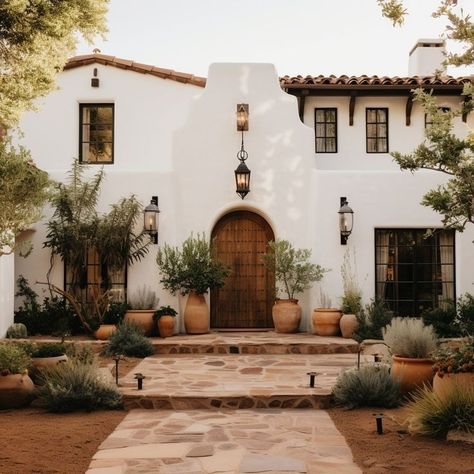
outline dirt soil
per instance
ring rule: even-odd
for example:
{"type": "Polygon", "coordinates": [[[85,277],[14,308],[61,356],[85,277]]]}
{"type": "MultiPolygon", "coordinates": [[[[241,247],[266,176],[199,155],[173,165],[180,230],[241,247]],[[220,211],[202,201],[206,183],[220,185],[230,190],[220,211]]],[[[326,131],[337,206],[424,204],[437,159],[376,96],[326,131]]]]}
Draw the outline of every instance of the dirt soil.
{"type": "Polygon", "coordinates": [[[474,447],[466,443],[454,443],[422,437],[414,437],[408,434],[403,424],[407,415],[407,409],[402,407],[397,409],[376,409],[372,408],[351,410],[333,409],[328,410],[331,417],[351,448],[355,462],[360,466],[364,473],[373,474],[395,473],[408,474],[474,474],[474,447]],[[381,412],[386,415],[383,421],[384,435],[378,435],[375,428],[375,420],[372,414],[381,412]]]}

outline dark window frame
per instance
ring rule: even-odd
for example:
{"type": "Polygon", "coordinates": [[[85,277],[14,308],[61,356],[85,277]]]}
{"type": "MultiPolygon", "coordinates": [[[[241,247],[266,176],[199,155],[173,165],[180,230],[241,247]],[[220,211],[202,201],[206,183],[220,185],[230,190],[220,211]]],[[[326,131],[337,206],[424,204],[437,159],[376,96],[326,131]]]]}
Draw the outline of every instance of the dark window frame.
{"type": "Polygon", "coordinates": [[[80,103],[79,106],[79,163],[83,164],[94,165],[110,165],[114,164],[115,132],[115,103],[80,103]],[[112,121],[111,160],[109,161],[84,161],[83,158],[82,146],[83,144],[83,110],[88,107],[104,107],[111,108],[112,112],[112,121]]]}
{"type": "Polygon", "coordinates": [[[389,144],[389,107],[366,107],[366,154],[388,154],[390,149],[389,144]],[[384,122],[379,122],[377,117],[379,115],[376,113],[376,122],[369,122],[368,119],[369,111],[373,111],[377,111],[381,110],[385,111],[386,121],[384,122]],[[385,139],[386,141],[387,147],[386,151],[378,151],[378,139],[385,139]],[[378,129],[377,125],[382,125],[380,124],[385,124],[386,128],[386,136],[378,136],[378,129]],[[368,133],[369,125],[376,125],[376,137],[369,137],[368,133]],[[377,151],[369,151],[369,140],[375,140],[377,151]]]}
{"type": "Polygon", "coordinates": [[[315,153],[338,153],[338,109],[335,107],[319,107],[314,109],[314,119],[315,141],[315,153]],[[334,137],[328,137],[327,132],[327,125],[334,123],[335,127],[335,133],[334,137]],[[335,151],[327,151],[327,140],[334,139],[335,141],[335,151]],[[317,124],[324,124],[325,131],[324,136],[317,136],[317,124]],[[326,113],[329,111],[333,111],[335,115],[335,122],[328,122],[326,113]],[[324,122],[317,122],[317,111],[322,111],[320,110],[324,111],[324,122]],[[324,139],[324,151],[318,151],[317,146],[318,139],[324,139]]]}
{"type": "MultiPolygon", "coordinates": [[[[379,280],[378,279],[377,272],[378,265],[385,265],[378,263],[377,251],[380,246],[377,245],[377,231],[402,233],[403,232],[426,232],[429,228],[374,228],[374,293],[375,297],[385,300],[384,297],[377,294],[379,280]]],[[[453,299],[456,302],[456,233],[454,230],[440,228],[430,229],[435,232],[440,231],[450,231],[453,233],[452,244],[448,246],[452,248],[452,263],[446,264],[452,266],[452,281],[447,279],[444,283],[452,283],[453,299]]],[[[443,279],[439,281],[432,280],[428,281],[416,279],[415,273],[412,281],[398,280],[392,280],[395,282],[405,284],[412,283],[413,287],[413,295],[416,295],[415,284],[424,284],[431,283],[432,285],[439,284],[443,284],[443,279]]],[[[435,266],[436,262],[425,263],[415,259],[412,263],[402,262],[396,262],[393,266],[405,266],[412,265],[416,272],[416,266],[427,265],[435,266]]],[[[412,300],[394,299],[388,300],[389,302],[396,303],[398,308],[400,302],[411,301],[414,310],[418,302],[427,300],[419,300],[414,296],[412,300]]],[[[413,310],[411,316],[416,317],[421,315],[413,310]]],[[[397,241],[397,248],[411,247],[407,245],[398,245],[397,241]]],[[[440,248],[439,241],[436,246],[430,245],[424,247],[433,247],[440,248]]],[[[414,245],[413,248],[423,248],[423,246],[414,245]]],[[[388,304],[392,308],[393,305],[388,304]]],[[[394,310],[396,314],[398,312],[394,310]]]]}

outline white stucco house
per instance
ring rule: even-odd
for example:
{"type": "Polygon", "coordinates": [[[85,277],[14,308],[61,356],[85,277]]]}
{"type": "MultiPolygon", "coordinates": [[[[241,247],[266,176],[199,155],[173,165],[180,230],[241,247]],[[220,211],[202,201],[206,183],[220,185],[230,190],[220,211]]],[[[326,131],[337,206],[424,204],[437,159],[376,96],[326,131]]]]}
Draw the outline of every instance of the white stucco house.
{"type": "MultiPolygon", "coordinates": [[[[58,77],[58,89],[38,102],[39,111],[25,113],[21,122],[22,144],[29,148],[36,163],[56,180],[63,180],[74,158],[105,168],[106,176],[99,208],[104,209],[123,196],[134,193],[146,206],[153,196],[158,196],[160,209],[158,246],[164,242],[179,244],[193,232],[204,232],[216,239],[223,259],[233,267],[225,290],[210,295],[211,327],[245,329],[271,327],[272,289],[257,255],[270,239],[283,238],[312,250],[313,260],[331,270],[321,283],[300,297],[303,309],[302,330],[309,329],[311,309],[318,306],[321,289],[331,297],[333,306],[339,304],[342,293],[341,265],[347,248],[355,249],[358,275],[366,301],[375,296],[383,297],[394,311],[403,315],[418,315],[424,308],[436,306],[440,300],[474,291],[474,227],[460,233],[442,230],[429,239],[422,239],[427,228],[441,228],[441,216],[419,203],[424,193],[447,179],[440,173],[425,171],[415,173],[401,172],[390,156],[390,151],[410,152],[422,141],[427,119],[421,106],[412,100],[411,90],[419,86],[434,91],[440,107],[459,108],[463,83],[473,78],[433,77],[443,58],[444,43],[437,40],[420,40],[411,51],[408,77],[358,77],[350,76],[280,77],[272,64],[212,64],[206,79],[100,54],[73,57],[58,77]],[[234,174],[242,137],[236,126],[237,104],[248,104],[248,131],[243,132],[248,167],[251,171],[250,191],[243,200],[236,192],[234,174]],[[354,212],[354,225],[346,245],[342,245],[339,224],[340,198],[346,198],[354,212]],[[230,292],[235,295],[232,305],[228,304],[230,292]]],[[[32,283],[45,278],[51,254],[43,246],[50,209],[46,209],[44,219],[29,232],[35,248],[28,258],[15,257],[15,278],[22,274],[32,283]]],[[[182,308],[184,303],[161,289],[156,263],[156,245],[144,260],[128,268],[120,285],[130,293],[145,283],[155,289],[162,303],[182,308]]],[[[464,137],[474,126],[473,114],[456,119],[456,133],[464,137]]],[[[50,281],[61,287],[66,283],[63,263],[56,261],[50,281]]],[[[2,332],[12,320],[11,311],[4,310],[2,332]]],[[[12,267],[11,259],[2,258],[1,267],[12,267]]],[[[5,281],[2,275],[2,295],[7,291],[5,281]]]]}

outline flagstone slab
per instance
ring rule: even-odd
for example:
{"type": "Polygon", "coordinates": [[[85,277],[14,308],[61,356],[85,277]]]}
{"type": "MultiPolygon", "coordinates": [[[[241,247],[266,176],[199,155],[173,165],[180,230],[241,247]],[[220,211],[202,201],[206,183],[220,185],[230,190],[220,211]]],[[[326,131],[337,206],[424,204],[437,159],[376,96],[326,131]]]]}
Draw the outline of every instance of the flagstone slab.
{"type": "Polygon", "coordinates": [[[194,410],[188,411],[150,410],[132,410],[109,437],[102,444],[91,462],[88,474],[111,474],[160,473],[173,474],[272,473],[289,474],[302,473],[361,474],[361,470],[354,464],[350,449],[326,412],[319,410],[268,409],[264,410],[194,410]],[[171,441],[197,428],[202,432],[198,439],[179,443],[171,441]],[[124,434],[136,444],[121,448],[113,447],[124,442],[124,434]],[[155,442],[169,436],[170,442],[155,442]],[[146,436],[141,437],[147,431],[146,436]]]}

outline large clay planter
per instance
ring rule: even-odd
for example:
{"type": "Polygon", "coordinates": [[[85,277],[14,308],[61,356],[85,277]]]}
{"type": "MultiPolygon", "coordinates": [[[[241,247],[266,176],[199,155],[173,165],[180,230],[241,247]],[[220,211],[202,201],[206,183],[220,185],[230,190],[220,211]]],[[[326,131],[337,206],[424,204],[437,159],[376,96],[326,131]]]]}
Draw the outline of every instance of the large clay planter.
{"type": "Polygon", "coordinates": [[[340,310],[333,308],[316,308],[313,312],[312,319],[314,332],[318,335],[327,337],[340,335],[340,320],[342,316],[342,312],[340,310]]]}
{"type": "Polygon", "coordinates": [[[25,374],[13,374],[5,376],[0,375],[0,409],[7,409],[23,407],[29,404],[33,398],[32,395],[34,388],[33,382],[29,376],[25,374]]]}
{"type": "Polygon", "coordinates": [[[150,336],[153,334],[155,327],[153,319],[153,315],[156,310],[128,310],[125,315],[124,320],[134,324],[141,328],[143,331],[145,336],[150,336]]]}
{"type": "Polygon", "coordinates": [[[116,326],[112,324],[101,324],[98,329],[94,332],[94,337],[99,340],[107,340],[110,336],[112,334],[116,331],[116,326]]]}
{"type": "Polygon", "coordinates": [[[355,314],[343,314],[341,318],[339,323],[341,332],[343,338],[352,338],[354,332],[358,329],[359,325],[357,318],[355,314]]]}
{"type": "Polygon", "coordinates": [[[184,321],[186,333],[191,334],[204,334],[209,332],[210,318],[208,308],[205,300],[204,295],[193,292],[190,292],[188,298],[184,312],[184,321]]]}
{"type": "Polygon", "coordinates": [[[272,316],[276,332],[281,333],[293,333],[298,331],[301,318],[302,310],[296,299],[280,299],[275,301],[275,304],[272,309],[272,316]]]}
{"type": "Polygon", "coordinates": [[[174,326],[175,318],[172,316],[168,315],[164,315],[159,318],[157,323],[160,336],[163,338],[169,337],[173,336],[174,330],[174,326]]]}
{"type": "Polygon", "coordinates": [[[392,379],[401,381],[400,382],[401,393],[407,393],[421,387],[425,384],[431,385],[433,378],[433,369],[432,371],[433,361],[430,359],[407,358],[393,355],[391,373],[392,379]]]}
{"type": "Polygon", "coordinates": [[[445,374],[441,377],[436,373],[433,380],[433,390],[436,395],[441,399],[445,398],[448,393],[456,386],[462,389],[474,391],[474,372],[467,372],[463,373],[445,374]]]}
{"type": "Polygon", "coordinates": [[[66,362],[68,359],[67,355],[64,354],[59,356],[53,357],[34,357],[31,359],[33,367],[36,369],[41,369],[46,368],[53,367],[60,363],[66,362]]]}

